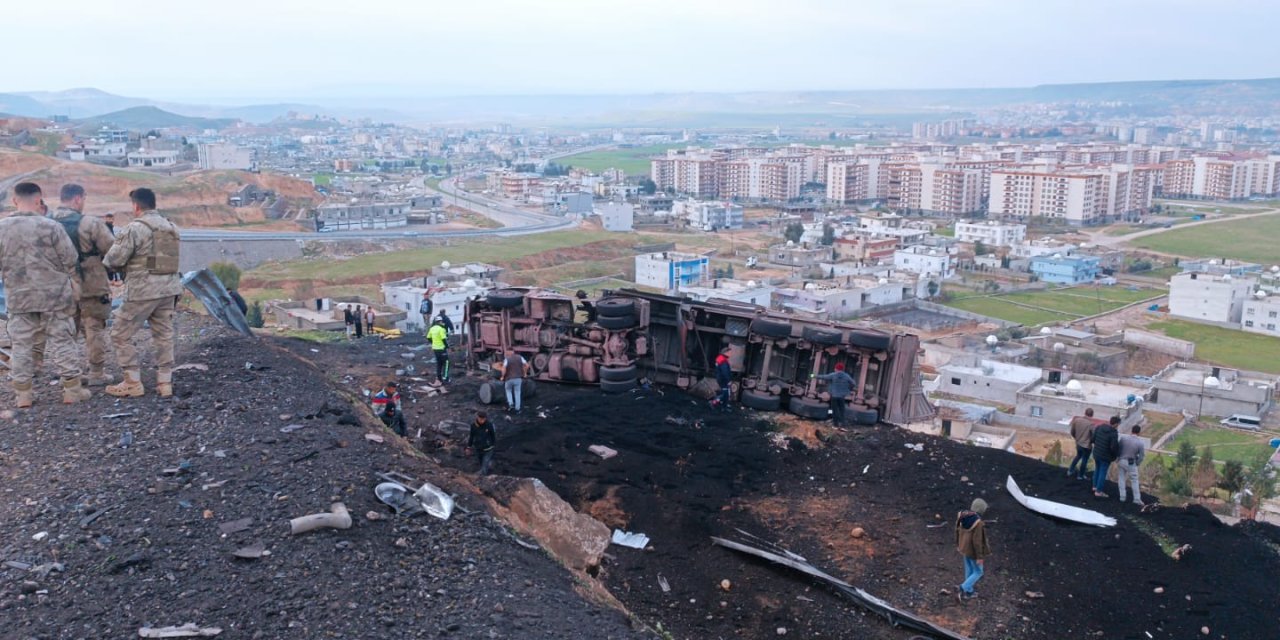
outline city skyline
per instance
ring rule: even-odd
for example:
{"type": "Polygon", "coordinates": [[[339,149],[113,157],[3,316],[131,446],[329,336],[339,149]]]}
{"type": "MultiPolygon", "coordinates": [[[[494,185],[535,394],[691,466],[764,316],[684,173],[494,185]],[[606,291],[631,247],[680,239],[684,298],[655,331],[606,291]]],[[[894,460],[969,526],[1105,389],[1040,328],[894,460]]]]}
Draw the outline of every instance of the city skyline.
{"type": "Polygon", "coordinates": [[[569,95],[707,92],[991,88],[1098,82],[1280,76],[1280,69],[1264,50],[1269,26],[1280,20],[1280,6],[1259,2],[1226,2],[1209,13],[1202,4],[1183,0],[1097,5],[1105,14],[1058,0],[1028,6],[1005,0],[838,3],[825,0],[742,0],[729,13],[723,4],[700,1],[659,0],[641,5],[600,5],[574,0],[544,3],[492,0],[436,6],[397,0],[377,0],[358,6],[285,0],[268,4],[243,1],[175,5],[152,0],[127,0],[109,5],[69,0],[55,18],[44,7],[29,5],[8,10],[9,23],[33,25],[7,34],[11,50],[41,51],[32,64],[10,68],[2,91],[48,91],[91,86],[116,94],[217,103],[341,98],[347,100],[472,95],[569,95]],[[87,47],[49,46],[57,42],[79,42],[87,47]]]}

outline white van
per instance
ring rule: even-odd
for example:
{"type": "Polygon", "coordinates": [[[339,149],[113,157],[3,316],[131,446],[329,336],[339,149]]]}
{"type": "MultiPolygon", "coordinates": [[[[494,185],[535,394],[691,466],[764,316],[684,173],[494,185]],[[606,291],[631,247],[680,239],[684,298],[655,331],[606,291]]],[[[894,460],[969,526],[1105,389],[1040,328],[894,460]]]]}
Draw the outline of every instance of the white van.
{"type": "Polygon", "coordinates": [[[1261,418],[1254,416],[1238,414],[1234,414],[1220,421],[1222,425],[1232,427],[1254,431],[1261,430],[1261,418]]]}

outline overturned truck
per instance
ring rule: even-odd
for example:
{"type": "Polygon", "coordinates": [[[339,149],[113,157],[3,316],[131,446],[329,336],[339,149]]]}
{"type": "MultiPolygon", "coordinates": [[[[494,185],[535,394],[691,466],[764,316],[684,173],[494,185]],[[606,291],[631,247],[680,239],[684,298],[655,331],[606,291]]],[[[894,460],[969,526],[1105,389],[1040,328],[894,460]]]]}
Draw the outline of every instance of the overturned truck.
{"type": "Polygon", "coordinates": [[[508,348],[523,356],[531,365],[534,380],[599,385],[604,392],[626,393],[645,380],[686,389],[715,384],[713,369],[717,354],[727,354],[734,376],[730,395],[744,406],[763,411],[787,410],[807,418],[826,418],[830,397],[815,376],[832,372],[840,362],[857,383],[849,400],[852,417],[860,423],[883,421],[900,424],[931,417],[934,411],[923,395],[916,366],[919,343],[918,336],[786,316],[756,306],[727,301],[700,301],[627,289],[606,292],[596,300],[578,299],[543,289],[510,288],[496,290],[467,304],[464,319],[469,334],[468,365],[486,368],[497,362],[508,348]]]}

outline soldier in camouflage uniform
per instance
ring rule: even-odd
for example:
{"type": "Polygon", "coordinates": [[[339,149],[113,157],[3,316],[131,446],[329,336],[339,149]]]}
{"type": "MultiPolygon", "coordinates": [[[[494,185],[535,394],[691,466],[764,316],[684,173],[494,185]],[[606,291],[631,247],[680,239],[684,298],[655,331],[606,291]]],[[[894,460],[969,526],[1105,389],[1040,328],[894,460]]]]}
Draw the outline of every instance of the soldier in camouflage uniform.
{"type": "Polygon", "coordinates": [[[85,194],[83,187],[76,184],[66,184],[60,190],[60,206],[49,216],[70,232],[69,227],[78,227],[77,237],[72,239],[77,245],[79,261],[80,298],[78,302],[77,330],[83,332],[89,367],[87,379],[89,385],[100,385],[110,382],[104,369],[106,358],[106,323],[111,311],[111,298],[106,271],[101,259],[113,246],[114,238],[102,220],[94,216],[82,216],[85,194]]]}
{"type": "Polygon", "coordinates": [[[26,181],[14,187],[13,203],[19,210],[12,216],[0,221],[0,274],[5,284],[12,352],[10,371],[17,408],[29,408],[33,402],[32,381],[33,371],[32,350],[36,333],[43,330],[51,362],[57,368],[63,383],[63,402],[74,403],[87,399],[90,393],[81,386],[81,373],[74,343],[74,313],[79,294],[79,283],[75,275],[78,255],[62,225],[39,214],[42,193],[38,185],[26,181]]]}
{"type": "Polygon", "coordinates": [[[138,397],[145,393],[140,376],[140,360],[132,339],[146,321],[150,323],[157,370],[156,392],[161,397],[172,396],[172,369],[174,358],[174,310],[183,287],[178,269],[180,235],[177,227],[156,212],[156,196],[150,189],[140,188],[129,193],[134,206],[135,219],[119,233],[114,245],[102,261],[107,268],[125,273],[124,301],[116,313],[111,336],[117,359],[124,373],[124,380],[105,389],[108,394],[119,397],[138,397]]]}

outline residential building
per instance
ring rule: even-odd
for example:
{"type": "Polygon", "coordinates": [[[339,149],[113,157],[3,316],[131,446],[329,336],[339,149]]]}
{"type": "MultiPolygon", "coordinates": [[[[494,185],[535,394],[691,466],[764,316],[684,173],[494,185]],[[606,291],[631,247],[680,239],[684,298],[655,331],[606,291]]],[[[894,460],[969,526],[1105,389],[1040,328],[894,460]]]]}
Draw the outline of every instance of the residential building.
{"type": "Polygon", "coordinates": [[[937,392],[974,399],[1011,407],[1016,406],[1018,393],[1032,383],[1040,381],[1043,375],[1042,369],[980,358],[976,356],[960,356],[952,359],[948,364],[937,369],[938,379],[937,392]]]}
{"type": "Polygon", "coordinates": [[[199,167],[204,170],[242,170],[249,171],[255,169],[254,152],[252,148],[222,143],[204,143],[197,146],[199,167]]]}
{"type": "Polygon", "coordinates": [[[715,279],[707,286],[697,286],[681,287],[680,292],[694,300],[705,301],[714,299],[726,300],[769,308],[772,302],[772,295],[776,287],[754,281],[746,281],[730,279],[715,279]]]}
{"type": "Polygon", "coordinates": [[[1074,254],[1077,249],[1076,245],[1068,243],[1052,238],[1041,238],[1030,241],[1025,241],[1013,247],[1012,255],[1016,258],[1029,258],[1058,255],[1069,256],[1074,254]]]}
{"type": "Polygon", "coordinates": [[[1092,225],[1104,222],[1108,187],[1106,174],[1102,171],[1079,173],[1041,169],[1001,169],[991,172],[989,212],[992,216],[1005,219],[1026,220],[1037,218],[1062,220],[1073,225],[1092,225]]]}
{"type": "Polygon", "coordinates": [[[883,262],[891,262],[895,251],[899,248],[900,244],[898,237],[894,236],[879,238],[874,238],[868,235],[854,233],[835,239],[833,249],[838,260],[849,260],[863,264],[877,264],[883,262]]]}
{"type": "Polygon", "coordinates": [[[709,259],[705,256],[675,252],[661,252],[635,256],[635,280],[638,285],[669,291],[677,290],[689,286],[700,286],[708,280],[708,269],[709,259]]]}
{"type": "Polygon", "coordinates": [[[364,229],[382,229],[407,225],[407,215],[411,207],[408,202],[397,202],[387,203],[379,202],[377,203],[351,204],[332,204],[322,205],[316,209],[317,230],[322,232],[364,229]]]}
{"type": "Polygon", "coordinates": [[[1212,154],[1172,160],[1164,166],[1162,194],[1169,197],[1178,197],[1223,200],[1241,199],[1256,195],[1269,196],[1280,194],[1280,155],[1250,156],[1227,154],[1212,154]]]}
{"type": "Polygon", "coordinates": [[[992,221],[971,222],[957,221],[954,226],[954,236],[957,241],[976,243],[981,242],[989,247],[1014,247],[1024,242],[1026,238],[1026,225],[1003,223],[992,221]]]}
{"type": "Polygon", "coordinates": [[[944,279],[954,277],[955,273],[955,263],[954,258],[948,251],[919,245],[898,249],[894,252],[893,263],[895,268],[901,270],[923,275],[936,275],[944,279]]]}
{"type": "Polygon", "coordinates": [[[433,308],[433,315],[443,311],[454,321],[455,325],[464,336],[467,332],[466,323],[462,322],[466,300],[483,296],[498,284],[491,280],[468,278],[460,281],[434,282],[427,286],[431,278],[415,278],[381,284],[384,301],[387,306],[403,311],[404,317],[397,322],[395,326],[403,331],[421,332],[426,330],[421,316],[418,312],[424,293],[430,291],[433,308]]]}
{"type": "Polygon", "coordinates": [[[537,173],[516,172],[505,169],[489,170],[486,175],[486,186],[489,191],[497,195],[513,199],[525,200],[534,195],[539,194],[542,183],[542,177],[537,173]]]}
{"type": "Polygon", "coordinates": [[[1275,400],[1277,378],[1273,375],[1188,363],[1173,363],[1153,377],[1153,390],[1151,401],[1169,409],[1184,411],[1199,416],[1228,416],[1236,414],[1264,417],[1271,409],[1275,400]]]}
{"type": "Polygon", "coordinates": [[[770,247],[768,257],[769,262],[779,265],[803,268],[810,268],[833,259],[834,252],[831,247],[819,245],[813,246],[788,242],[784,244],[775,245],[770,247]]]}
{"type": "Polygon", "coordinates": [[[716,201],[710,202],[704,202],[691,199],[673,202],[671,206],[672,216],[681,219],[685,219],[691,227],[707,231],[712,231],[730,229],[741,229],[743,225],[743,207],[734,203],[716,201]]]}
{"type": "Polygon", "coordinates": [[[1259,292],[1244,302],[1242,313],[1241,327],[1244,331],[1280,337],[1280,296],[1267,295],[1266,292],[1259,292]]]}
{"type": "Polygon", "coordinates": [[[634,206],[624,202],[610,202],[597,205],[595,211],[600,216],[603,228],[607,231],[623,232],[632,230],[634,222],[634,206]]]}
{"type": "Polygon", "coordinates": [[[1046,374],[1052,381],[1047,383],[1032,383],[1018,393],[1014,414],[1060,425],[1065,432],[1071,418],[1084,414],[1085,409],[1093,408],[1097,418],[1108,418],[1113,415],[1122,417],[1121,428],[1127,427],[1142,420],[1142,402],[1149,391],[1148,387],[1094,376],[1076,375],[1066,379],[1064,372],[1050,371],[1046,374]]]}
{"type": "Polygon", "coordinates": [[[1052,256],[1041,256],[1032,258],[1030,262],[1030,271],[1037,276],[1043,282],[1055,284],[1077,284],[1091,282],[1096,279],[1099,272],[1099,258],[1092,256],[1063,256],[1056,254],[1052,256]]]}
{"type": "Polygon", "coordinates": [[[1174,316],[1199,321],[1241,326],[1244,305],[1250,298],[1256,280],[1252,278],[1193,272],[1184,272],[1172,276],[1169,298],[1169,314],[1174,316]]]}
{"type": "Polygon", "coordinates": [[[826,164],[826,200],[838,204],[848,204],[868,200],[869,192],[870,165],[857,162],[834,162],[826,164]]]}
{"type": "Polygon", "coordinates": [[[172,167],[178,164],[179,160],[179,152],[175,150],[155,150],[151,151],[137,151],[126,153],[129,167],[156,168],[172,167]]]}

